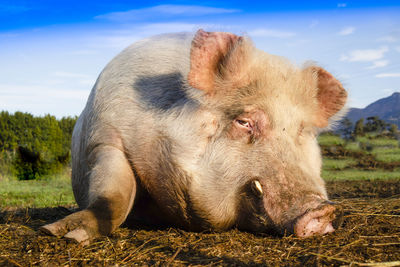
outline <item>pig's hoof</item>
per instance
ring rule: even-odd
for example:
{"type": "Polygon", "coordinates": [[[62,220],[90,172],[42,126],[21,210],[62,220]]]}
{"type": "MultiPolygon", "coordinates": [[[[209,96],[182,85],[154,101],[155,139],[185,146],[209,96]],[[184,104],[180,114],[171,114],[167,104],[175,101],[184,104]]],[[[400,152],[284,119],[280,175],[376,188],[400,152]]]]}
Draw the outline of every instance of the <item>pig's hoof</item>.
{"type": "Polygon", "coordinates": [[[65,228],[61,224],[60,226],[60,222],[56,222],[54,223],[45,225],[39,228],[40,231],[48,235],[52,235],[57,237],[61,237],[65,235],[67,232],[65,228]]]}
{"type": "Polygon", "coordinates": [[[98,236],[99,234],[96,227],[97,223],[96,219],[91,212],[87,210],[83,210],[72,214],[64,218],[53,223],[42,226],[39,230],[43,233],[55,236],[59,238],[63,237],[67,239],[84,245],[89,243],[91,239],[98,236]]]}
{"type": "Polygon", "coordinates": [[[63,237],[71,241],[79,243],[83,245],[88,245],[90,242],[90,238],[88,234],[85,229],[81,228],[78,228],[74,230],[67,233],[67,234],[63,237]]]}
{"type": "Polygon", "coordinates": [[[66,238],[68,240],[84,245],[88,245],[90,242],[90,237],[87,232],[84,228],[77,228],[70,231],[66,230],[66,228],[63,224],[59,222],[54,223],[42,226],[39,230],[43,233],[61,238],[62,237],[66,238]]]}

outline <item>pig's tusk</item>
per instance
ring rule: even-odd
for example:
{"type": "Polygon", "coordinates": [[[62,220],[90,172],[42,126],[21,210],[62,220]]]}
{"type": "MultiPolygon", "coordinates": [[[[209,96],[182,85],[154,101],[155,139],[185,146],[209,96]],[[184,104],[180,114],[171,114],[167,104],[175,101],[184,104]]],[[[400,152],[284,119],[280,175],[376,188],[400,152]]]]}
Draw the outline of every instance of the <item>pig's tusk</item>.
{"type": "Polygon", "coordinates": [[[263,194],[263,190],[261,185],[259,181],[257,180],[255,180],[253,181],[256,189],[257,189],[260,194],[263,194]]]}

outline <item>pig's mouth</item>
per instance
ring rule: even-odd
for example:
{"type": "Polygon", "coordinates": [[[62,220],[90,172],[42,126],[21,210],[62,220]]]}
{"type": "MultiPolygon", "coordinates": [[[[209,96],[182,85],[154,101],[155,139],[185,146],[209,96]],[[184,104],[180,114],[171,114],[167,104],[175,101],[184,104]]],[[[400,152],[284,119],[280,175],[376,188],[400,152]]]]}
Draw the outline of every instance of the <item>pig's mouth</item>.
{"type": "Polygon", "coordinates": [[[327,201],[316,208],[308,211],[304,214],[298,217],[295,221],[293,230],[295,235],[299,237],[304,238],[316,235],[322,235],[333,232],[339,227],[342,222],[343,214],[342,208],[340,206],[334,205],[334,203],[327,201]]]}

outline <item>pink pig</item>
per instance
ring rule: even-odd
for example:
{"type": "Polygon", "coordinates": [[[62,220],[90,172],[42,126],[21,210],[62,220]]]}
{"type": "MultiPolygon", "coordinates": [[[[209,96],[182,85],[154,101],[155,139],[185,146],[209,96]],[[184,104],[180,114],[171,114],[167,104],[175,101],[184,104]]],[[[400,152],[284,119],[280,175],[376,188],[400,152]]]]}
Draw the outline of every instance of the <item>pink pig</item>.
{"type": "Polygon", "coordinates": [[[150,223],[174,225],[190,230],[214,229],[223,230],[234,227],[259,232],[293,233],[301,238],[334,232],[333,224],[338,208],[328,200],[324,182],[321,178],[321,155],[316,138],[318,133],[337,118],[346,101],[347,95],[340,82],[322,68],[310,65],[304,68],[293,66],[284,59],[256,49],[249,38],[222,32],[207,32],[200,30],[193,34],[186,33],[162,35],[142,40],[130,46],[110,62],[102,72],[92,90],[85,108],[77,121],[72,138],[72,184],[75,197],[81,210],[51,224],[43,226],[41,230],[53,235],[87,243],[93,238],[110,233],[128,219],[140,219],[150,223]]]}

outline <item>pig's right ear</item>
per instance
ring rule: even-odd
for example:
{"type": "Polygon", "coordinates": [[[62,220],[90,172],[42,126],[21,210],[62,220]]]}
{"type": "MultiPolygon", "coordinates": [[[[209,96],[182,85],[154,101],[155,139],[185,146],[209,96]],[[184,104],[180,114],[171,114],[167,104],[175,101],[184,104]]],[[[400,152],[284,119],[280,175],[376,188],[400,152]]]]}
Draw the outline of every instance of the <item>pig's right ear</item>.
{"type": "Polygon", "coordinates": [[[230,53],[243,38],[230,33],[220,32],[206,32],[201,29],[197,31],[197,32],[192,42],[190,57],[190,70],[188,76],[188,82],[193,87],[204,91],[208,94],[211,95],[215,93],[215,83],[217,75],[221,75],[223,61],[226,61],[227,57],[231,56],[230,53]]]}
{"type": "Polygon", "coordinates": [[[310,70],[316,75],[317,81],[317,98],[319,106],[319,112],[317,112],[317,117],[315,121],[316,126],[322,128],[327,127],[329,123],[329,119],[340,111],[344,106],[346,102],[347,98],[347,93],[340,82],[335,78],[328,72],[322,68],[318,67],[310,67],[310,70]]]}

